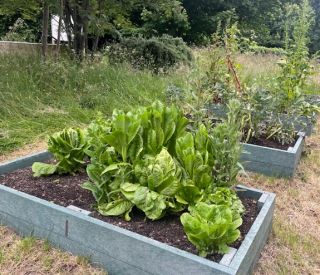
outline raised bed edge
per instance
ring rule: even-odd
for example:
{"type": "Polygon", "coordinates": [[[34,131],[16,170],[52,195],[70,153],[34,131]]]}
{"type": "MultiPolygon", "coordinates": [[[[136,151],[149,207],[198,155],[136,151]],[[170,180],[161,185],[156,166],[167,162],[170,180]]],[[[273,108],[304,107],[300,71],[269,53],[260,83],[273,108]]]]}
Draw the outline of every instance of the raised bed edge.
{"type": "MultiPolygon", "coordinates": [[[[293,123],[296,130],[297,131],[305,132],[306,136],[311,136],[313,133],[315,122],[318,118],[318,114],[315,114],[310,117],[301,115],[297,120],[293,123]]],[[[217,116],[221,118],[226,118],[227,116],[227,110],[226,106],[219,104],[211,104],[213,105],[208,106],[208,110],[213,113],[217,116]]],[[[292,119],[288,118],[288,121],[294,121],[294,119],[292,119]]],[[[285,117],[285,115],[282,116],[285,117]]]]}
{"type": "MultiPolygon", "coordinates": [[[[239,194],[259,199],[261,209],[259,214],[243,243],[231,261],[230,266],[225,266],[205,259],[126,230],[117,227],[66,208],[51,203],[4,186],[0,185],[0,214],[1,222],[13,228],[24,235],[32,234],[41,238],[46,238],[53,243],[64,249],[74,253],[87,256],[90,255],[92,260],[107,268],[111,267],[110,274],[160,274],[156,272],[157,268],[152,272],[145,270],[142,268],[126,263],[122,260],[118,260],[100,251],[95,251],[93,247],[88,247],[74,240],[70,240],[70,235],[64,238],[62,233],[65,233],[66,226],[65,222],[69,220],[75,220],[83,225],[98,226],[99,230],[108,231],[111,235],[115,233],[118,237],[128,239],[128,238],[135,243],[133,247],[141,246],[157,250],[161,257],[172,261],[174,256],[174,261],[180,262],[170,265],[175,267],[174,274],[181,274],[193,270],[202,274],[248,274],[252,269],[266,240],[271,227],[275,200],[275,195],[255,189],[239,186],[241,190],[239,194]],[[39,218],[42,213],[41,209],[45,211],[54,212],[54,216],[58,215],[60,220],[62,214],[63,225],[58,226],[61,234],[36,227],[30,220],[33,217],[39,218]],[[16,204],[5,211],[12,198],[22,200],[22,204],[27,203],[28,207],[24,207],[19,208],[16,204]],[[29,218],[20,211],[26,210],[30,210],[30,206],[33,213],[29,213],[29,218]],[[5,205],[6,196],[11,198],[5,205]],[[118,266],[120,262],[122,266],[119,270],[118,266]],[[110,259],[105,262],[107,257],[110,259]]],[[[34,154],[8,163],[0,164],[0,174],[1,174],[31,165],[30,162],[50,159],[51,155],[44,152],[38,154],[34,154]],[[25,164],[22,159],[26,160],[25,164]]],[[[154,263],[150,264],[142,260],[142,267],[147,264],[154,268],[154,263]]],[[[169,268],[165,274],[171,274],[172,269],[169,268]]]]}
{"type": "Polygon", "coordinates": [[[241,155],[241,161],[245,169],[254,172],[258,172],[264,174],[268,176],[285,177],[291,177],[294,175],[301,157],[302,152],[304,147],[305,139],[305,133],[301,132],[297,134],[300,136],[296,142],[294,147],[289,147],[288,150],[283,150],[266,147],[257,145],[249,144],[243,144],[243,151],[241,155]]]}
{"type": "Polygon", "coordinates": [[[11,161],[0,163],[0,175],[3,174],[9,173],[15,170],[24,168],[30,166],[35,162],[41,162],[46,161],[52,158],[52,154],[50,152],[46,151],[42,151],[40,152],[28,155],[24,157],[21,157],[11,161]]]}

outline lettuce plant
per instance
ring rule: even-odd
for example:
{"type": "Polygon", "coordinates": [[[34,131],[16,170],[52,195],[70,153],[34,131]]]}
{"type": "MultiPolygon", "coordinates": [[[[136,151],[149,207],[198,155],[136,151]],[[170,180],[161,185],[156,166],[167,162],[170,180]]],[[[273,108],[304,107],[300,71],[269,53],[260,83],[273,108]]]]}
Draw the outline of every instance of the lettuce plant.
{"type": "Polygon", "coordinates": [[[130,112],[115,110],[111,118],[106,120],[101,114],[89,126],[85,134],[80,130],[65,130],[50,137],[49,148],[59,162],[55,165],[34,163],[33,168],[36,176],[77,171],[83,166],[85,156],[89,157],[90,161],[86,169],[89,179],[82,187],[90,191],[96,200],[99,213],[106,216],[123,216],[125,220],[131,220],[130,213],[134,207],[143,211],[148,219],[157,220],[169,213],[180,213],[188,209],[191,213],[185,213],[180,217],[188,238],[198,249],[202,256],[212,252],[227,252],[227,245],[239,238],[239,227],[241,223],[241,215],[244,211],[243,205],[231,187],[239,170],[238,161],[240,153],[239,136],[239,127],[236,120],[238,104],[232,101],[229,108],[233,110],[226,121],[210,131],[203,123],[187,130],[187,125],[191,122],[175,107],[168,107],[157,101],[151,107],[139,108],[130,112]]]}
{"type": "Polygon", "coordinates": [[[177,158],[182,168],[183,174],[183,178],[182,185],[179,192],[176,196],[177,201],[185,205],[194,204],[203,198],[205,192],[212,188],[212,168],[209,162],[209,152],[207,151],[206,140],[207,138],[206,133],[206,129],[203,125],[200,126],[199,133],[196,135],[189,133],[177,140],[176,147],[177,158]],[[202,131],[203,136],[200,137],[200,131],[202,131]]]}
{"type": "Polygon", "coordinates": [[[80,129],[66,129],[62,131],[57,133],[56,133],[49,137],[48,146],[48,151],[52,153],[57,162],[56,164],[49,164],[37,162],[33,163],[32,170],[35,177],[51,175],[55,173],[63,174],[72,173],[77,171],[84,166],[85,162],[84,159],[86,155],[85,152],[89,146],[85,133],[80,129]]]}
{"type": "Polygon", "coordinates": [[[175,155],[175,145],[177,139],[185,134],[187,124],[189,123],[188,119],[184,117],[183,113],[180,110],[173,106],[169,107],[165,106],[160,102],[157,101],[147,108],[141,111],[140,115],[143,132],[144,154],[149,154],[154,155],[159,154],[163,147],[167,147],[169,154],[175,155]]]}
{"type": "Polygon", "coordinates": [[[197,247],[200,256],[205,257],[209,254],[216,252],[221,253],[228,253],[228,244],[234,243],[240,236],[240,232],[237,228],[243,223],[240,215],[235,217],[230,207],[223,205],[208,204],[203,202],[200,202],[194,206],[189,208],[190,213],[185,213],[181,215],[180,219],[186,233],[189,241],[197,247]]]}
{"type": "Polygon", "coordinates": [[[230,208],[232,211],[234,217],[237,217],[245,212],[245,209],[241,201],[235,191],[230,188],[222,187],[217,187],[215,190],[206,197],[206,202],[210,204],[220,205],[224,205],[230,208]]]}
{"type": "Polygon", "coordinates": [[[180,169],[168,151],[175,152],[175,140],[185,133],[185,127],[188,121],[177,108],[164,106],[161,102],[155,102],[152,106],[145,108],[139,108],[131,112],[126,113],[122,111],[115,110],[110,120],[105,120],[100,116],[88,127],[88,132],[90,147],[86,152],[91,157],[91,162],[87,169],[90,180],[83,184],[83,188],[90,190],[98,203],[98,210],[103,215],[124,215],[126,219],[130,219],[129,214],[134,205],[143,210],[150,219],[157,219],[161,217],[167,208],[173,211],[181,210],[180,204],[175,201],[174,196],[179,188],[181,175],[180,169]],[[141,190],[147,190],[151,195],[147,198],[154,198],[157,194],[161,195],[157,201],[164,201],[166,207],[161,210],[161,203],[153,210],[147,211],[149,204],[138,203],[135,196],[130,196],[132,192],[127,189],[129,183],[134,183],[136,187],[140,187],[137,193],[141,190]]]}

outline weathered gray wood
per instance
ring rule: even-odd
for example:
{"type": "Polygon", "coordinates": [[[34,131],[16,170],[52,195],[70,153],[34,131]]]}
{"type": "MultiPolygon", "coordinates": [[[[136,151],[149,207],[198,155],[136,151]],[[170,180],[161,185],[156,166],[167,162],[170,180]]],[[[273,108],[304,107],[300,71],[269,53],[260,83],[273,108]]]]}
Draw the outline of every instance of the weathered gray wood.
{"type": "Polygon", "coordinates": [[[238,249],[233,248],[229,248],[230,250],[227,254],[226,253],[220,261],[219,264],[223,265],[228,266],[232,263],[231,262],[236,254],[237,250],[238,249]]]}
{"type": "MultiPolygon", "coordinates": [[[[92,262],[106,268],[110,274],[208,274],[248,274],[253,268],[260,251],[264,246],[272,221],[274,202],[274,195],[250,188],[239,186],[239,195],[258,199],[263,197],[260,203],[261,210],[252,228],[239,249],[228,265],[219,264],[134,233],[93,218],[79,212],[63,207],[54,204],[4,186],[0,184],[0,223],[8,226],[14,229],[22,235],[31,235],[48,240],[54,245],[78,255],[82,255],[90,258],[92,262]]],[[[27,166],[20,159],[15,167],[19,168],[27,166]]],[[[2,166],[0,171],[5,172],[9,170],[2,166]]],[[[26,161],[30,161],[30,157],[26,157],[26,161]]],[[[5,164],[12,167],[13,163],[5,164]]],[[[32,157],[37,159],[37,155],[32,157]]]]}
{"type": "Polygon", "coordinates": [[[255,221],[247,235],[245,239],[238,250],[230,265],[230,267],[237,270],[237,274],[247,274],[252,273],[254,267],[257,261],[260,256],[261,251],[268,238],[271,228],[273,214],[275,206],[275,195],[269,193],[269,197],[261,209],[258,216],[255,221]]]}
{"type": "Polygon", "coordinates": [[[273,148],[250,144],[243,144],[243,151],[241,155],[241,160],[248,161],[257,161],[263,163],[269,163],[273,165],[278,165],[286,167],[291,167],[294,165],[295,161],[295,157],[294,153],[287,153],[289,152],[285,150],[275,149],[273,148]]]}
{"type": "Polygon", "coordinates": [[[272,148],[249,144],[243,144],[243,151],[241,155],[241,161],[244,168],[249,171],[256,172],[264,174],[268,176],[281,177],[290,177],[294,176],[296,170],[299,163],[304,146],[305,142],[305,133],[299,133],[299,137],[294,147],[291,147],[287,150],[281,150],[272,148]]]}
{"type": "Polygon", "coordinates": [[[2,174],[9,173],[15,170],[24,168],[30,166],[35,162],[42,162],[51,159],[52,157],[51,153],[47,151],[43,151],[43,152],[32,154],[28,156],[19,158],[12,161],[7,162],[3,163],[0,163],[0,175],[2,174]]]}
{"type": "MultiPolygon", "coordinates": [[[[300,116],[297,118],[291,118],[287,115],[282,115],[281,117],[283,120],[288,122],[288,124],[293,123],[294,127],[297,132],[302,132],[306,133],[306,136],[310,136],[312,135],[316,119],[318,115],[314,114],[309,117],[305,116],[300,116]]],[[[227,117],[227,113],[228,111],[226,106],[225,105],[217,104],[210,104],[212,105],[208,106],[208,110],[218,118],[222,118],[223,119],[227,117]]],[[[320,99],[318,98],[314,100],[313,104],[318,104],[320,107],[320,102],[319,104],[320,99]]]]}

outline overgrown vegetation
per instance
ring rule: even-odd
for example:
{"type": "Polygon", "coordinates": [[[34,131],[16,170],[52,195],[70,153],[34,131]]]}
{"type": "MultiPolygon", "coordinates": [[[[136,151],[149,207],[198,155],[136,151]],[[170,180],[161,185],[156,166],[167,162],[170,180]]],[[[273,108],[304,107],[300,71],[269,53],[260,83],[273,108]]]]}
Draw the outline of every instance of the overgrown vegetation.
{"type": "Polygon", "coordinates": [[[117,66],[111,65],[104,59],[99,62],[78,64],[67,58],[60,59],[60,61],[48,60],[44,65],[39,58],[32,56],[16,56],[0,55],[0,102],[0,155],[45,137],[62,128],[82,126],[90,123],[98,111],[110,116],[114,108],[128,109],[132,106],[145,105],[157,99],[164,99],[166,90],[169,85],[174,85],[180,87],[184,87],[186,75],[174,71],[169,75],[154,75],[149,71],[137,71],[124,64],[117,66]]]}
{"type": "MultiPolygon", "coordinates": [[[[280,67],[278,75],[268,79],[272,85],[259,87],[256,83],[249,85],[243,82],[238,72],[241,69],[236,62],[236,56],[241,47],[241,33],[238,29],[236,24],[231,24],[227,21],[225,29],[219,28],[213,37],[214,44],[210,48],[210,63],[206,72],[199,81],[195,89],[196,107],[190,110],[198,120],[213,120],[217,118],[224,118],[226,110],[224,106],[232,98],[238,98],[242,106],[241,116],[244,142],[252,142],[256,139],[271,139],[281,144],[292,144],[295,140],[298,132],[308,126],[302,120],[306,118],[314,122],[315,114],[320,111],[319,106],[312,103],[306,95],[306,84],[312,73],[312,68],[308,50],[308,34],[312,20],[312,10],[307,0],[300,5],[293,6],[297,18],[294,22],[290,21],[293,11],[289,9],[288,20],[286,50],[279,63],[280,67]]],[[[190,100],[186,96],[184,101],[178,98],[177,103],[183,105],[190,100]]]]}

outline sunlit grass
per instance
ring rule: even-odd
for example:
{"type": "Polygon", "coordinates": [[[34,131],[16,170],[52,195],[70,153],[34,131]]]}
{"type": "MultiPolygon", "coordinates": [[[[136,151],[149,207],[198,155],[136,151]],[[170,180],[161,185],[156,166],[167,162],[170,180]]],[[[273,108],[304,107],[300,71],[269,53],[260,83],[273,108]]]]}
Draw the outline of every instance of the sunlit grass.
{"type": "Polygon", "coordinates": [[[32,57],[0,56],[0,155],[32,142],[64,127],[85,125],[91,121],[99,110],[109,116],[115,108],[127,109],[133,106],[148,104],[157,99],[164,100],[166,88],[170,85],[182,86],[186,82],[184,73],[173,73],[166,75],[155,75],[148,71],[136,71],[125,65],[113,66],[104,61],[96,63],[76,64],[69,60],[63,60],[58,63],[53,61],[43,64],[40,59],[32,57]]]}

